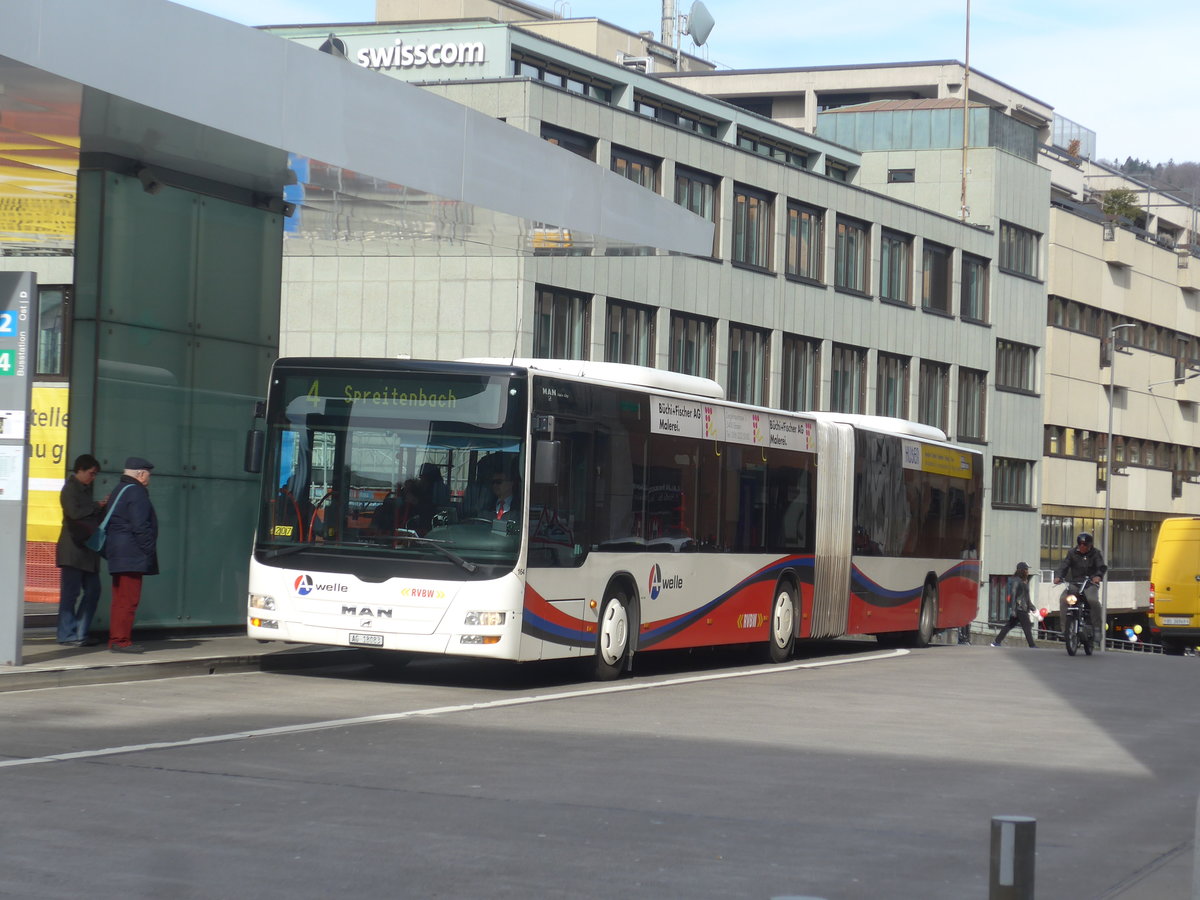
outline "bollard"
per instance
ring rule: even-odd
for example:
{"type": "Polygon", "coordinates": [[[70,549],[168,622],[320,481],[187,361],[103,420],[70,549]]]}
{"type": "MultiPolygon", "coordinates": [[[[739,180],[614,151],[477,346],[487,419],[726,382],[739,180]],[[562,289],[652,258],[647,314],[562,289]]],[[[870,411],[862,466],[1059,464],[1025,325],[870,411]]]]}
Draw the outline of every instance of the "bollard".
{"type": "Polygon", "coordinates": [[[1036,819],[1020,816],[994,816],[991,821],[991,851],[989,889],[989,900],[1031,900],[1034,896],[1034,882],[1036,839],[1036,819]]]}

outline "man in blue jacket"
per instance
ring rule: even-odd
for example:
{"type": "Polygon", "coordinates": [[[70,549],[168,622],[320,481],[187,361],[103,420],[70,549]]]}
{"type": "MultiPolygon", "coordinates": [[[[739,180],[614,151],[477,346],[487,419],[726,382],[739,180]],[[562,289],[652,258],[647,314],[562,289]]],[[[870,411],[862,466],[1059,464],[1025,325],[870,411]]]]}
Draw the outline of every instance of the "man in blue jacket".
{"type": "Polygon", "coordinates": [[[159,573],[156,549],[158,530],[157,517],[147,490],[154,465],[144,458],[132,456],[125,460],[123,475],[111,493],[107,502],[109,519],[104,550],[112,580],[112,603],[110,621],[109,649],[114,652],[141,653],[146,648],[132,642],[132,628],[140,600],[143,576],[159,573]]]}

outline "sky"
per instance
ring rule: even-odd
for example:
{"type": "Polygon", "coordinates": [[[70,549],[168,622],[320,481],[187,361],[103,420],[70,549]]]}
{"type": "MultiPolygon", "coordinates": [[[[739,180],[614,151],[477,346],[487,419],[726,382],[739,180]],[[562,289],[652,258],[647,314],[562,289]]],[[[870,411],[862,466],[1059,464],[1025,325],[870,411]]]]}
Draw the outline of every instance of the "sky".
{"type": "MultiPolygon", "coordinates": [[[[1120,162],[1131,156],[1154,163],[1200,161],[1200,5],[1193,0],[1157,0],[1142,13],[1126,0],[919,0],[913,4],[889,0],[843,0],[818,4],[804,0],[756,0],[752,9],[740,0],[703,0],[716,23],[705,47],[697,51],[685,36],[681,47],[726,68],[844,65],[965,58],[967,7],[970,2],[970,67],[1053,106],[1057,113],[1097,133],[1097,157],[1120,162]]],[[[375,20],[375,0],[175,0],[185,5],[249,25],[363,22],[375,20]]],[[[536,4],[572,17],[596,17],[632,31],[661,30],[662,0],[533,0],[536,4]]],[[[688,12],[693,0],[676,0],[677,12],[688,12]]]]}

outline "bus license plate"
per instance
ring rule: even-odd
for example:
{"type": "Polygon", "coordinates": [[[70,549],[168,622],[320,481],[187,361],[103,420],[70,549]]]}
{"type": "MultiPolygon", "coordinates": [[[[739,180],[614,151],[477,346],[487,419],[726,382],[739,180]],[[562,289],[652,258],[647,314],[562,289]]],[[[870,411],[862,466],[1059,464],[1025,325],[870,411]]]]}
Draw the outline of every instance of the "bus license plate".
{"type": "Polygon", "coordinates": [[[1184,616],[1164,616],[1161,620],[1162,625],[1179,626],[1187,626],[1191,624],[1190,617],[1184,616]]]}
{"type": "Polygon", "coordinates": [[[352,645],[374,647],[382,647],[384,644],[384,638],[382,634],[360,633],[349,633],[349,644],[352,645]]]}

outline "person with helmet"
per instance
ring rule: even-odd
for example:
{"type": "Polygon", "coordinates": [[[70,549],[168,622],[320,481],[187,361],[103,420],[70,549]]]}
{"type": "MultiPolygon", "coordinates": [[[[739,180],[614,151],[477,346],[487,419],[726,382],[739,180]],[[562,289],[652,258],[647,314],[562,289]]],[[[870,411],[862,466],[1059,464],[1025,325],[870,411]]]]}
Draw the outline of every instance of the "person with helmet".
{"type": "Polygon", "coordinates": [[[1030,576],[1029,566],[1024,562],[1018,562],[1014,575],[1009,578],[1006,598],[1009,609],[1009,619],[992,643],[991,647],[999,647],[1012,629],[1018,625],[1022,628],[1029,648],[1037,647],[1032,634],[1032,616],[1034,607],[1030,597],[1028,581],[1030,576]]]}
{"type": "Polygon", "coordinates": [[[1055,571],[1054,584],[1061,584],[1065,579],[1069,584],[1060,597],[1060,624],[1066,620],[1066,604],[1065,599],[1072,587],[1087,578],[1087,584],[1084,590],[1084,594],[1090,606],[1092,621],[1098,641],[1104,638],[1104,624],[1099,599],[1099,585],[1108,568],[1100,551],[1094,547],[1093,537],[1090,533],[1082,532],[1077,536],[1075,546],[1068,551],[1065,558],[1055,571]]]}

